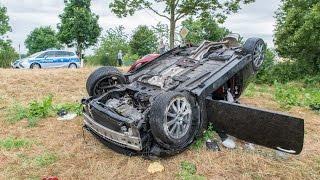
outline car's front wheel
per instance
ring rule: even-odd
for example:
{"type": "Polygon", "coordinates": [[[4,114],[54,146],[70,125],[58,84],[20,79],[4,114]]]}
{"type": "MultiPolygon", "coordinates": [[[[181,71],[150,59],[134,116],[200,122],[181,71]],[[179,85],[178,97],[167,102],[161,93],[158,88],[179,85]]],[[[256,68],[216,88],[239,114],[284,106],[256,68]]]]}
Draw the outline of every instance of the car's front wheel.
{"type": "Polygon", "coordinates": [[[41,68],[40,64],[34,63],[32,64],[31,64],[30,68],[33,69],[41,69],[41,68]]]}
{"type": "Polygon", "coordinates": [[[171,154],[179,153],[188,147],[192,143],[196,133],[198,126],[197,126],[199,118],[199,109],[194,98],[187,94],[178,92],[167,92],[158,96],[155,100],[155,102],[151,105],[149,122],[152,134],[156,142],[163,148],[167,150],[171,151],[171,154]]]}
{"type": "Polygon", "coordinates": [[[261,38],[249,38],[245,43],[243,46],[244,51],[248,54],[251,54],[252,56],[252,63],[254,71],[258,71],[260,68],[264,60],[265,56],[266,46],[264,42],[261,38]]]}
{"type": "Polygon", "coordinates": [[[88,78],[86,84],[86,88],[89,95],[92,96],[96,97],[101,95],[109,91],[113,87],[118,84],[124,84],[126,83],[126,79],[122,73],[117,69],[113,67],[107,66],[103,67],[101,67],[92,72],[88,78]]]}

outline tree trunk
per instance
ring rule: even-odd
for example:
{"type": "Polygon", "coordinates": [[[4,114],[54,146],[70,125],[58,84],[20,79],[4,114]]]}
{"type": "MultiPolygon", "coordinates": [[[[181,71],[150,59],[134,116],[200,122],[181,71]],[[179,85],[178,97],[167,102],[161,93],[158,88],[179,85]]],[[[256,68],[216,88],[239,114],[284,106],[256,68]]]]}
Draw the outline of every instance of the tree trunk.
{"type": "Polygon", "coordinates": [[[170,6],[170,49],[174,48],[175,36],[176,21],[175,20],[175,2],[176,1],[172,0],[170,6]]]}
{"type": "Polygon", "coordinates": [[[80,44],[78,42],[77,49],[77,54],[80,60],[80,66],[81,68],[85,65],[84,64],[82,56],[82,48],[80,44]]]}

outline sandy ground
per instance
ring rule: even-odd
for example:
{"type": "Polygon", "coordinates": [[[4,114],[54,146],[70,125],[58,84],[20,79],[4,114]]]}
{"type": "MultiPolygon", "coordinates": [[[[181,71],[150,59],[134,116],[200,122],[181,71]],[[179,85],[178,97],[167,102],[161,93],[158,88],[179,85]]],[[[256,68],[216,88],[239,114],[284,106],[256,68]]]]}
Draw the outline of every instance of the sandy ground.
{"type": "MultiPolygon", "coordinates": [[[[87,77],[93,68],[72,70],[66,69],[44,70],[22,70],[0,69],[0,140],[9,137],[15,137],[28,139],[33,142],[31,146],[10,150],[0,149],[0,179],[37,179],[48,176],[56,176],[60,179],[177,179],[180,171],[180,162],[185,161],[194,163],[197,168],[197,174],[212,179],[320,179],[320,115],[305,108],[296,107],[286,112],[305,119],[305,143],[303,152],[297,156],[290,156],[286,159],[280,159],[275,155],[275,151],[257,146],[255,151],[244,150],[243,143],[239,142],[236,150],[223,149],[219,152],[208,151],[204,148],[198,150],[190,149],[179,155],[170,158],[158,160],[165,168],[164,172],[153,174],[148,174],[147,169],[151,162],[140,157],[129,157],[115,153],[100,143],[86,132],[83,139],[82,122],[82,117],[77,117],[74,121],[64,122],[58,121],[54,118],[42,119],[38,126],[33,128],[27,127],[27,121],[23,120],[15,124],[6,123],[8,108],[17,102],[25,104],[34,99],[40,99],[49,94],[54,95],[54,102],[75,102],[86,96],[85,83],[87,77]],[[56,155],[57,159],[54,163],[46,166],[38,166],[28,160],[45,153],[51,153],[56,155]]],[[[242,98],[242,103],[258,107],[275,110],[280,110],[278,104],[274,102],[271,95],[266,92],[251,97],[242,98]]]]}

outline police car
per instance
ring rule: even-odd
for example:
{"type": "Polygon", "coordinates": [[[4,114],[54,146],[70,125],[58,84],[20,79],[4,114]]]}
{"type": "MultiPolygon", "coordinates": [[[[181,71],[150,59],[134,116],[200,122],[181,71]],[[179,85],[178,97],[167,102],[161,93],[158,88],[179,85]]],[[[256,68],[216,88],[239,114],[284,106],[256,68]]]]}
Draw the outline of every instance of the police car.
{"type": "Polygon", "coordinates": [[[62,50],[47,50],[45,51],[39,52],[32,55],[26,58],[21,59],[17,60],[11,64],[12,68],[23,69],[31,69],[52,68],[76,68],[80,67],[80,60],[78,56],[73,52],[62,50]]]}

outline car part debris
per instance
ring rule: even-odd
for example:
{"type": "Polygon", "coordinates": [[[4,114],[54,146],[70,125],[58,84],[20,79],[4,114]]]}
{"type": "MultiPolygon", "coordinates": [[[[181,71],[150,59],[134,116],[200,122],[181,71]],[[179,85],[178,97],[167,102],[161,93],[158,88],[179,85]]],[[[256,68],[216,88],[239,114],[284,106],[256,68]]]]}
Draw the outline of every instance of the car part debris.
{"type": "MultiPolygon", "coordinates": [[[[236,103],[248,84],[252,76],[257,73],[264,59],[265,44],[261,38],[250,38],[242,45],[236,42],[236,37],[230,36],[219,42],[204,41],[200,46],[184,46],[175,48],[163,54],[156,58],[133,67],[129,73],[123,74],[114,67],[101,67],[93,72],[87,80],[87,89],[89,97],[82,100],[84,107],[84,127],[104,142],[111,148],[121,153],[132,155],[141,155],[149,157],[160,157],[173,155],[184,151],[212,123],[218,134],[227,134],[236,138],[282,151],[287,153],[298,154],[302,151],[304,136],[304,123],[302,119],[274,112],[262,110],[241,105],[236,103]]],[[[224,142],[225,146],[234,148],[235,144],[227,138],[224,142]]]]}
{"type": "Polygon", "coordinates": [[[210,139],[206,141],[206,146],[208,150],[219,151],[221,151],[219,146],[216,140],[210,140],[210,139]]]}

